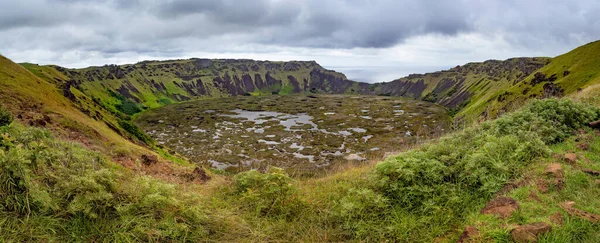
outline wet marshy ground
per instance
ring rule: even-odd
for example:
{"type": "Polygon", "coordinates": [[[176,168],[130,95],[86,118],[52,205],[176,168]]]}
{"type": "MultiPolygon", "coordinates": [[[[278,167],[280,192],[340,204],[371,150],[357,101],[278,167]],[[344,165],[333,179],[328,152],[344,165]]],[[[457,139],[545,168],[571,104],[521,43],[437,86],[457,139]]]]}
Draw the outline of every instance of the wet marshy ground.
{"type": "Polygon", "coordinates": [[[449,126],[449,117],[444,109],[436,105],[424,102],[400,98],[373,96],[318,95],[314,96],[292,95],[288,96],[238,97],[195,101],[170,105],[161,108],[148,111],[137,117],[136,123],[160,144],[173,150],[196,162],[222,169],[237,171],[255,168],[260,169],[270,165],[298,171],[312,171],[327,168],[335,164],[366,161],[370,159],[380,159],[390,152],[412,143],[416,140],[442,134],[449,126]]]}

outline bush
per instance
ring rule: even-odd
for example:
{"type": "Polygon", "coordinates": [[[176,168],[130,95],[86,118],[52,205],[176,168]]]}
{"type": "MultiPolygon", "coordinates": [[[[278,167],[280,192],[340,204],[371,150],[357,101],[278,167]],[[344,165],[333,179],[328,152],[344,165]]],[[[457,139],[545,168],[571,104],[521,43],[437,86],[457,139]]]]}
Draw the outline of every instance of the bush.
{"type": "Polygon", "coordinates": [[[374,176],[377,191],[389,198],[391,202],[412,210],[423,213],[450,208],[458,209],[476,201],[485,200],[502,188],[507,181],[519,175],[521,169],[537,157],[548,154],[547,144],[559,142],[589,122],[598,118],[600,113],[597,108],[579,105],[567,100],[548,99],[535,101],[521,110],[507,115],[494,121],[485,123],[476,128],[467,129],[461,132],[442,138],[438,143],[425,145],[419,150],[413,150],[382,162],[376,166],[374,176]]]}
{"type": "Polygon", "coordinates": [[[12,241],[105,241],[109,242],[154,241],[199,241],[208,234],[205,226],[207,221],[205,210],[199,207],[195,199],[178,193],[175,186],[160,182],[147,177],[133,177],[124,175],[108,163],[100,154],[84,149],[77,145],[58,141],[51,137],[48,131],[36,128],[23,128],[19,126],[1,127],[0,130],[0,158],[0,226],[4,240],[12,241]]]}
{"type": "Polygon", "coordinates": [[[9,125],[12,123],[13,119],[12,114],[3,108],[0,108],[0,127],[9,125]]]}
{"type": "Polygon", "coordinates": [[[382,214],[387,214],[386,210],[390,207],[389,200],[386,198],[370,189],[364,188],[359,189],[353,188],[348,191],[348,193],[339,202],[334,209],[334,214],[342,223],[345,229],[355,232],[356,236],[361,237],[368,234],[368,232],[364,232],[365,225],[371,225],[375,221],[380,221],[383,216],[382,214]]]}
{"type": "Polygon", "coordinates": [[[293,185],[293,181],[281,168],[271,167],[267,173],[261,173],[255,170],[240,173],[233,178],[235,193],[246,207],[252,210],[259,215],[268,216],[283,216],[287,217],[292,216],[297,213],[302,204],[298,196],[298,189],[293,185]]]}
{"type": "Polygon", "coordinates": [[[562,141],[576,130],[582,128],[592,121],[597,120],[600,116],[600,109],[593,106],[587,106],[565,99],[548,99],[544,100],[535,100],[521,110],[511,113],[492,122],[488,122],[485,126],[493,130],[495,134],[501,135],[512,134],[516,134],[522,132],[535,132],[545,143],[556,143],[562,141]]]}
{"type": "Polygon", "coordinates": [[[119,119],[118,122],[121,127],[130,134],[132,135],[139,140],[143,142],[149,146],[153,146],[155,144],[153,139],[144,132],[138,127],[132,123],[131,122],[119,119]]]}

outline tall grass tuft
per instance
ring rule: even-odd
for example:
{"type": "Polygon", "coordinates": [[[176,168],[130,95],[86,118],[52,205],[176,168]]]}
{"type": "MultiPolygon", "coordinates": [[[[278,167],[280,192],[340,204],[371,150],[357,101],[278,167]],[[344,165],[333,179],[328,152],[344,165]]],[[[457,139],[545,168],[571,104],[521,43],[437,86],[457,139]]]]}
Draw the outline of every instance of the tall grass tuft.
{"type": "Polygon", "coordinates": [[[2,238],[9,241],[142,241],[180,241],[184,239],[198,241],[208,234],[205,227],[207,220],[205,209],[189,201],[194,201],[193,197],[178,194],[174,185],[167,184],[144,176],[128,176],[105,160],[102,155],[85,149],[76,144],[61,142],[53,138],[47,130],[35,128],[25,128],[18,125],[0,127],[0,168],[0,226],[2,238]]]}
{"type": "Polygon", "coordinates": [[[12,123],[13,119],[13,118],[12,114],[5,109],[1,107],[0,108],[0,127],[9,125],[12,123]]]}

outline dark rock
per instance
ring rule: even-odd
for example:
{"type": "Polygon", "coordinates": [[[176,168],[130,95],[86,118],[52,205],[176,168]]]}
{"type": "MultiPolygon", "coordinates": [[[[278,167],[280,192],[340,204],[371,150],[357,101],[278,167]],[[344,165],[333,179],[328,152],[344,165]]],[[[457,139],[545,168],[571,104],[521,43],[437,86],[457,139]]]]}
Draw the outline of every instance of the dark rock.
{"type": "Polygon", "coordinates": [[[247,74],[243,74],[245,75],[242,75],[242,84],[244,87],[246,92],[251,92],[255,91],[255,86],[254,84],[251,76],[247,74]]]}
{"type": "Polygon", "coordinates": [[[302,89],[300,87],[299,83],[296,79],[296,78],[290,75],[289,74],[288,79],[290,83],[294,88],[293,92],[296,93],[298,93],[302,91],[302,89]]]}
{"type": "Polygon", "coordinates": [[[184,178],[186,178],[189,182],[194,181],[205,182],[211,179],[211,178],[202,167],[197,167],[190,173],[184,174],[184,178]]]}
{"type": "Polygon", "coordinates": [[[295,71],[300,70],[301,67],[300,64],[299,64],[295,62],[289,62],[285,63],[284,67],[284,71],[295,71]]]}
{"type": "Polygon", "coordinates": [[[583,170],[582,168],[582,172],[586,173],[593,176],[598,176],[600,175],[600,171],[589,169],[584,168],[583,170]]]}
{"type": "Polygon", "coordinates": [[[560,97],[564,96],[564,89],[553,83],[545,83],[543,87],[543,93],[542,97],[545,98],[556,97],[560,97]]]}

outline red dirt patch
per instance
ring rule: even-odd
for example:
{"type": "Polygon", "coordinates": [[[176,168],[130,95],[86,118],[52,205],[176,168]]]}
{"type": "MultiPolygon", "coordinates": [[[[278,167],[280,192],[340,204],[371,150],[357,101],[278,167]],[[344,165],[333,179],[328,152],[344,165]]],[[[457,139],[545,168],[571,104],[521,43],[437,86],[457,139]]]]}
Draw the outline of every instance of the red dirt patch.
{"type": "Polygon", "coordinates": [[[552,229],[552,227],[546,223],[540,222],[529,224],[521,225],[511,231],[511,235],[512,239],[516,242],[537,242],[537,237],[542,234],[550,232],[552,229]]]}
{"type": "Polygon", "coordinates": [[[145,154],[141,156],[141,160],[144,165],[149,166],[158,162],[158,157],[155,155],[147,155],[145,154]]]}
{"type": "Polygon", "coordinates": [[[133,159],[126,157],[117,157],[112,160],[136,173],[144,174],[168,182],[181,184],[194,183],[203,183],[210,179],[210,178],[203,169],[196,167],[193,172],[189,172],[189,168],[158,160],[154,163],[147,165],[145,164],[141,165],[133,159]]]}
{"type": "Polygon", "coordinates": [[[507,218],[511,216],[513,212],[519,208],[518,202],[514,199],[508,197],[500,196],[488,202],[485,207],[481,211],[482,214],[493,214],[497,215],[501,218],[507,218]]]}
{"type": "Polygon", "coordinates": [[[548,166],[545,170],[544,174],[548,175],[552,175],[554,180],[554,184],[559,190],[562,189],[564,182],[564,171],[561,165],[562,164],[554,163],[548,166]]]}
{"type": "Polygon", "coordinates": [[[549,186],[547,181],[541,178],[536,180],[536,187],[539,192],[543,193],[547,193],[549,190],[549,186]]]}
{"type": "Polygon", "coordinates": [[[550,222],[552,222],[554,224],[558,225],[562,225],[563,223],[563,219],[562,214],[561,214],[558,212],[550,216],[550,222]]]}
{"type": "Polygon", "coordinates": [[[578,158],[577,154],[573,153],[568,153],[564,155],[564,161],[570,164],[576,164],[576,162],[578,158]]]}
{"type": "Polygon", "coordinates": [[[533,201],[542,202],[542,201],[539,197],[534,191],[530,191],[528,198],[533,201]]]}
{"type": "Polygon", "coordinates": [[[566,201],[568,202],[561,203],[560,206],[563,209],[570,215],[595,223],[599,222],[600,220],[600,215],[599,215],[584,211],[580,209],[574,208],[575,202],[571,201],[566,201]]]}
{"type": "Polygon", "coordinates": [[[586,151],[589,150],[589,144],[585,143],[578,143],[576,146],[578,149],[586,151]]]}
{"type": "Polygon", "coordinates": [[[472,226],[467,226],[461,235],[457,243],[471,242],[474,238],[477,238],[480,234],[479,230],[476,227],[472,226]]]}

